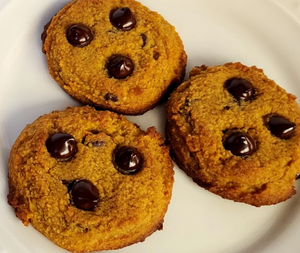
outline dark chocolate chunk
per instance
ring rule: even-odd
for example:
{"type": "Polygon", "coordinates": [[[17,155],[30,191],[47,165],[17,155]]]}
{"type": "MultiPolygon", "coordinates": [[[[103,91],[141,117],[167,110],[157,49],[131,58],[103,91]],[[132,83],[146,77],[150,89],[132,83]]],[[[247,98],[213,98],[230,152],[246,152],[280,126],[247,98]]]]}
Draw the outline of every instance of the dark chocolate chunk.
{"type": "Polygon", "coordinates": [[[51,156],[59,160],[66,161],[72,158],[77,152],[77,145],[76,141],[72,135],[63,133],[56,133],[51,136],[47,139],[46,144],[47,149],[51,156]]]}
{"type": "Polygon", "coordinates": [[[295,130],[296,126],[296,124],[283,117],[279,115],[274,115],[269,118],[268,125],[270,132],[277,137],[283,139],[287,139],[291,137],[295,130]]]}
{"type": "Polygon", "coordinates": [[[110,77],[112,77],[118,79],[123,79],[132,74],[132,73],[134,69],[134,64],[131,59],[127,57],[122,55],[117,54],[112,56],[111,56],[108,61],[106,67],[108,71],[110,77]]]}
{"type": "Polygon", "coordinates": [[[88,180],[84,179],[73,182],[70,192],[71,201],[78,209],[87,210],[92,210],[99,202],[100,201],[99,196],[99,192],[97,188],[93,183],[88,180]]]}
{"type": "Polygon", "coordinates": [[[76,47],[84,47],[88,45],[92,41],[93,37],[92,31],[91,30],[88,26],[81,24],[75,24],[71,26],[68,29],[66,34],[68,42],[72,45],[76,47]]]}
{"type": "Polygon", "coordinates": [[[118,101],[118,97],[114,94],[110,93],[106,93],[104,96],[104,99],[108,101],[117,102],[118,101]]]}
{"type": "Polygon", "coordinates": [[[117,148],[114,153],[113,160],[115,166],[117,170],[123,174],[134,174],[138,172],[141,169],[142,165],[142,157],[138,150],[134,148],[126,146],[122,146],[117,148]]]}
{"type": "Polygon", "coordinates": [[[136,20],[135,17],[130,9],[131,8],[125,7],[122,8],[114,9],[110,12],[110,21],[113,26],[124,31],[128,31],[134,28],[136,24],[136,20]]]}
{"type": "Polygon", "coordinates": [[[226,139],[224,143],[224,147],[226,150],[230,150],[233,155],[244,157],[252,155],[256,150],[256,144],[252,137],[246,133],[242,132],[232,132],[226,139]]]}
{"type": "Polygon", "coordinates": [[[244,101],[248,101],[253,99],[254,98],[255,90],[254,86],[248,81],[244,79],[240,78],[230,78],[232,79],[228,79],[225,83],[225,87],[232,96],[239,102],[242,100],[244,101]]]}

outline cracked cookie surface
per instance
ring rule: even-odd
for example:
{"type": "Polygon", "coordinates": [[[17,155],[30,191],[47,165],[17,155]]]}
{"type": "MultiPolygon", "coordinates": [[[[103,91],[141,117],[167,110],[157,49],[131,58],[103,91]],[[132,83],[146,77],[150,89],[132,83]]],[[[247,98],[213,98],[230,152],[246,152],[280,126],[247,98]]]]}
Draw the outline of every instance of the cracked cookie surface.
{"type": "Polygon", "coordinates": [[[115,111],[124,114],[141,114],[154,107],[169,89],[181,82],[184,75],[187,57],[181,40],[174,27],[167,22],[162,16],[133,0],[126,0],[122,1],[116,0],[107,1],[101,0],[76,0],[69,3],[56,14],[45,28],[42,38],[44,42],[43,49],[46,55],[49,71],[51,75],[64,91],[80,102],[98,107],[115,111]]]}
{"type": "Polygon", "coordinates": [[[211,67],[203,66],[192,69],[189,79],[178,87],[176,91],[170,97],[166,106],[167,116],[166,136],[170,143],[174,158],[178,165],[182,169],[199,185],[224,198],[257,206],[275,204],[289,198],[295,193],[294,186],[295,176],[300,170],[300,111],[296,101],[296,97],[288,93],[265,75],[261,69],[245,66],[240,63],[228,63],[222,66],[211,67]]]}
{"type": "Polygon", "coordinates": [[[59,246],[70,251],[83,252],[114,249],[120,248],[143,240],[155,231],[162,228],[163,221],[171,196],[173,181],[173,167],[168,150],[161,135],[152,127],[144,131],[120,115],[107,111],[97,111],[89,106],[69,108],[63,111],[56,111],[40,117],[24,129],[12,147],[9,163],[9,186],[8,203],[15,208],[16,214],[26,226],[30,223],[39,231],[59,246]]]}

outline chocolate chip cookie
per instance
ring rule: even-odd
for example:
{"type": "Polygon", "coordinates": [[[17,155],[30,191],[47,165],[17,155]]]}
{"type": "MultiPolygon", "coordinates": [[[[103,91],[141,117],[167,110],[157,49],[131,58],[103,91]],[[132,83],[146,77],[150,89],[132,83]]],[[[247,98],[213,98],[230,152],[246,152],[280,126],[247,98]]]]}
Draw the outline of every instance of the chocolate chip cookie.
{"type": "Polygon", "coordinates": [[[295,96],[288,93],[265,75],[262,70],[254,66],[250,67],[245,66],[240,63],[228,63],[222,66],[210,67],[204,66],[196,67],[191,71],[189,79],[178,87],[176,91],[172,94],[166,106],[167,116],[166,134],[171,146],[175,161],[197,184],[224,198],[257,206],[276,204],[289,198],[295,193],[294,186],[295,176],[300,170],[300,112],[295,96]]]}
{"type": "Polygon", "coordinates": [[[68,108],[63,111],[56,111],[40,117],[22,131],[12,148],[9,160],[9,187],[8,202],[15,210],[17,216],[26,226],[30,223],[39,231],[60,247],[75,252],[84,252],[116,249],[142,241],[148,236],[157,230],[162,229],[163,220],[170,200],[173,183],[173,167],[168,150],[161,135],[157,133],[154,127],[143,131],[123,117],[112,112],[106,111],[97,111],[90,106],[68,108]]]}
{"type": "Polygon", "coordinates": [[[152,108],[159,102],[166,92],[181,82],[184,75],[187,57],[182,42],[174,27],[167,22],[162,16],[133,0],[113,0],[109,1],[101,0],[74,0],[61,9],[52,19],[49,24],[45,26],[45,30],[42,35],[43,43],[43,50],[46,55],[49,71],[51,75],[61,88],[74,98],[83,103],[125,114],[141,114],[152,108]]]}

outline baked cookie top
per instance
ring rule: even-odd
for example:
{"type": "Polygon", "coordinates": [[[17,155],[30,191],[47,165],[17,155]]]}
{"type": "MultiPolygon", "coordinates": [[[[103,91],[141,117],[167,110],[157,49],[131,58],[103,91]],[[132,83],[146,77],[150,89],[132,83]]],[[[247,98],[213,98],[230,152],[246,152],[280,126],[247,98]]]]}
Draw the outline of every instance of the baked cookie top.
{"type": "Polygon", "coordinates": [[[173,181],[173,167],[168,150],[161,135],[152,127],[145,132],[122,116],[108,111],[97,111],[90,107],[82,107],[68,108],[63,111],[56,111],[40,117],[22,131],[12,148],[9,160],[9,186],[8,203],[15,208],[16,214],[26,226],[30,223],[39,231],[59,246],[70,251],[83,252],[116,249],[141,241],[158,229],[162,229],[162,224],[171,196],[173,181]]]}
{"type": "Polygon", "coordinates": [[[46,56],[50,74],[67,93],[80,102],[126,114],[141,114],[155,106],[170,87],[176,83],[180,83],[183,77],[186,63],[186,56],[182,42],[174,27],[164,20],[162,16],[133,0],[74,0],[61,9],[52,19],[46,27],[42,37],[44,41],[43,48],[46,56]]]}
{"type": "Polygon", "coordinates": [[[235,201],[244,202],[256,206],[274,204],[285,200],[294,194],[293,184],[296,175],[300,170],[300,111],[296,101],[296,97],[288,93],[265,75],[261,69],[245,66],[240,63],[228,63],[222,66],[210,67],[203,66],[194,68],[190,74],[190,78],[180,86],[171,96],[166,106],[167,116],[167,125],[166,132],[176,161],[180,167],[200,185],[221,196],[235,201]]]}

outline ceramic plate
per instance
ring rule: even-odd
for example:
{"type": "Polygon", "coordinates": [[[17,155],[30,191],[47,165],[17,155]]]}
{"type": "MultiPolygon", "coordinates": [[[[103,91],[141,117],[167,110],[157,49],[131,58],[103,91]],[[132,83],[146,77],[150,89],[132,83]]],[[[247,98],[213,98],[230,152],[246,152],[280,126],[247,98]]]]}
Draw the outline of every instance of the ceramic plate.
{"type": "MultiPolygon", "coordinates": [[[[78,105],[53,81],[48,72],[44,55],[41,51],[40,35],[44,25],[68,0],[11,0],[0,8],[0,29],[1,33],[0,46],[0,215],[0,253],[39,253],[66,252],[55,245],[30,226],[26,227],[16,218],[13,209],[5,202],[8,191],[7,180],[7,162],[11,146],[23,128],[41,115],[56,110],[62,110],[66,107],[78,105]]],[[[175,27],[183,40],[188,57],[187,74],[194,65],[215,65],[238,61],[246,65],[254,65],[263,69],[266,75],[290,92],[300,97],[300,23],[281,7],[271,0],[226,0],[140,0],[143,4],[163,15],[175,27]]],[[[300,231],[300,193],[289,200],[278,205],[257,208],[248,205],[225,200],[199,187],[175,166],[175,181],[172,200],[165,218],[163,231],[158,231],[142,242],[114,252],[121,253],[194,253],[198,252],[209,253],[280,253],[284,252],[298,253],[300,249],[298,243],[300,231]]],[[[141,116],[127,117],[145,129],[153,125],[163,134],[165,118],[163,104],[141,116]]],[[[300,190],[300,181],[295,186],[300,190]]]]}

